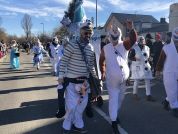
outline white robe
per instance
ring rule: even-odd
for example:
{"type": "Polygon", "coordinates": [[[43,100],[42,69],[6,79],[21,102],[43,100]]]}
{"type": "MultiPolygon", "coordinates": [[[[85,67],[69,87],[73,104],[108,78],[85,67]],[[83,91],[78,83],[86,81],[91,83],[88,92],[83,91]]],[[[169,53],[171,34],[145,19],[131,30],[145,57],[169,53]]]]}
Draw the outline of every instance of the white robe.
{"type": "MultiPolygon", "coordinates": [[[[123,70],[120,69],[120,66],[124,66],[123,67],[127,66],[126,68],[128,68],[127,63],[128,53],[128,52],[123,45],[123,43],[121,43],[115,46],[115,47],[120,54],[122,55],[122,58],[124,61],[122,64],[122,60],[120,61],[117,58],[117,56],[115,53],[115,51],[113,46],[111,43],[104,46],[105,59],[106,67],[106,85],[108,90],[109,96],[109,113],[111,120],[112,121],[116,121],[118,114],[118,110],[120,109],[122,102],[124,98],[124,93],[126,89],[125,84],[125,79],[123,79],[123,70]]],[[[126,75],[129,75],[129,71],[128,69],[128,74],[126,75]]]]}
{"type": "Polygon", "coordinates": [[[134,49],[136,54],[135,57],[141,60],[137,61],[132,61],[131,68],[131,79],[150,79],[154,78],[152,76],[151,67],[148,60],[150,55],[149,53],[150,53],[149,47],[145,45],[141,51],[140,47],[136,44],[132,47],[134,49]],[[145,69],[146,67],[147,69],[147,70],[145,69]],[[143,55],[146,54],[145,56],[143,55]]]}
{"type": "Polygon", "coordinates": [[[50,61],[53,67],[53,72],[55,72],[56,74],[57,70],[58,56],[58,52],[60,45],[59,44],[56,46],[54,46],[51,42],[50,47],[52,58],[50,58],[50,61]]]}
{"type": "Polygon", "coordinates": [[[166,92],[168,100],[170,104],[171,109],[178,108],[178,59],[177,61],[178,57],[178,54],[174,44],[172,42],[171,44],[165,45],[163,48],[164,51],[166,55],[166,59],[164,64],[163,75],[163,79],[166,92]]]}

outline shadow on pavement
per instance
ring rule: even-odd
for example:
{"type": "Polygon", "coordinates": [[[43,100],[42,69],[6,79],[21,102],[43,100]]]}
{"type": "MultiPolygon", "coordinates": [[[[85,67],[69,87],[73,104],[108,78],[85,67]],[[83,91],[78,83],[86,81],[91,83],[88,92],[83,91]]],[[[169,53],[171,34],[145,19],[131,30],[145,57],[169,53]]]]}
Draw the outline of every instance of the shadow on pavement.
{"type": "Polygon", "coordinates": [[[50,77],[48,76],[52,73],[49,72],[48,73],[34,74],[30,75],[26,75],[14,76],[4,77],[0,78],[0,81],[5,81],[16,80],[23,79],[36,78],[43,78],[45,76],[50,77]]]}
{"type": "Polygon", "coordinates": [[[6,71],[2,71],[2,74],[1,72],[0,70],[0,75],[12,73],[14,74],[15,73],[31,73],[35,71],[29,70],[20,70],[18,71],[10,71],[12,72],[6,71]]]}
{"type": "Polygon", "coordinates": [[[58,121],[51,123],[41,127],[34,129],[24,133],[22,134],[62,134],[62,121],[58,121]]]}
{"type": "Polygon", "coordinates": [[[52,88],[56,88],[58,86],[56,85],[51,85],[49,86],[44,86],[34,87],[22,88],[16,89],[2,90],[1,89],[0,94],[6,94],[14,92],[24,92],[25,90],[25,92],[37,90],[47,90],[52,88]]]}
{"type": "Polygon", "coordinates": [[[48,100],[42,100],[31,102],[26,102],[23,104],[22,104],[24,107],[19,108],[11,109],[0,111],[0,125],[5,125],[15,123],[24,122],[29,121],[42,119],[51,118],[55,117],[55,113],[57,110],[57,99],[50,99],[48,100]],[[24,105],[29,105],[27,106],[24,105]]]}

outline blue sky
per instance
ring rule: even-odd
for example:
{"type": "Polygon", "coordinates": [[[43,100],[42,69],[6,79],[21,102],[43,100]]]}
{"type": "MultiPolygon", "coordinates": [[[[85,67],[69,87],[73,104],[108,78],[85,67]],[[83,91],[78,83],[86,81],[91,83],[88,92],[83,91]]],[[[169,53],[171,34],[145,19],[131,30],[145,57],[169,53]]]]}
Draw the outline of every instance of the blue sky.
{"type": "MultiPolygon", "coordinates": [[[[15,35],[15,34],[19,36],[23,35],[24,33],[23,29],[21,27],[21,21],[25,13],[29,14],[32,18],[32,22],[33,24],[32,29],[32,33],[35,34],[42,33],[43,29],[42,22],[44,23],[44,28],[45,32],[51,32],[55,29],[54,28],[60,25],[60,21],[64,15],[64,11],[67,10],[70,0],[0,0],[0,16],[2,20],[0,26],[4,28],[8,34],[15,35]]],[[[168,18],[169,14],[169,5],[175,2],[178,2],[178,0],[122,0],[98,0],[98,25],[104,25],[109,16],[112,12],[116,12],[136,14],[146,14],[154,16],[158,21],[161,17],[165,17],[168,22],[168,18]]],[[[95,1],[97,0],[84,0],[84,7],[86,12],[87,18],[91,18],[93,16],[95,19],[95,1]]]]}

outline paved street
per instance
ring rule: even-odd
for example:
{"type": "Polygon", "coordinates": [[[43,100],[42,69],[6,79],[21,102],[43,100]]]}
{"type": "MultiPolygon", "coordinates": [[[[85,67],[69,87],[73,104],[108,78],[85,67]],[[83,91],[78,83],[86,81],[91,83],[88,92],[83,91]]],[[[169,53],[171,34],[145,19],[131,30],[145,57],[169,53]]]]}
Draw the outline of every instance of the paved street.
{"type": "MultiPolygon", "coordinates": [[[[61,134],[61,129],[62,119],[58,119],[54,116],[57,109],[57,91],[56,93],[57,78],[51,75],[51,68],[47,57],[42,65],[40,71],[36,71],[32,66],[32,55],[26,55],[25,53],[20,56],[21,66],[21,70],[9,70],[9,63],[8,58],[2,63],[0,63],[0,134],[61,134]]],[[[147,102],[145,99],[145,92],[143,83],[142,82],[139,91],[140,101],[134,100],[131,93],[133,88],[130,85],[127,90],[126,95],[120,114],[121,126],[120,130],[122,134],[178,134],[178,119],[172,117],[170,112],[163,110],[161,102],[165,97],[165,93],[162,81],[154,80],[152,82],[152,95],[156,98],[157,102],[147,102]]],[[[108,109],[108,97],[107,92],[108,91],[104,90],[103,95],[104,100],[104,105],[101,109],[96,107],[95,108],[95,115],[93,119],[87,118],[84,114],[84,119],[86,123],[86,129],[88,129],[88,134],[112,134],[112,130],[109,124],[108,109]]]]}

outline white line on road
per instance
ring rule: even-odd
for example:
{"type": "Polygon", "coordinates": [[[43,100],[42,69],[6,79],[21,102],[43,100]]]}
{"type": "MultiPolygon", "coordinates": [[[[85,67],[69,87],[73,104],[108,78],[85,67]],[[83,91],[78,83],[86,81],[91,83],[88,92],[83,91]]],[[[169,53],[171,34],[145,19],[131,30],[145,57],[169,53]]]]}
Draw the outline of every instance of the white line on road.
{"type": "MultiPolygon", "coordinates": [[[[108,122],[110,123],[108,124],[111,124],[111,120],[110,120],[109,116],[107,116],[105,112],[104,112],[100,109],[98,107],[94,106],[93,108],[94,108],[97,113],[98,111],[98,115],[99,114],[108,122]]],[[[122,134],[128,134],[119,124],[118,126],[119,132],[122,134]]]]}

